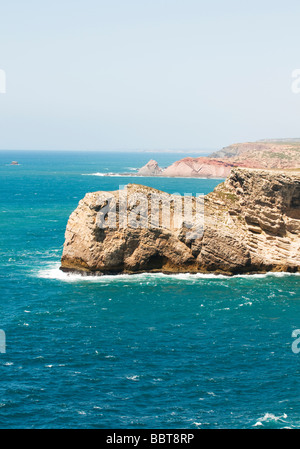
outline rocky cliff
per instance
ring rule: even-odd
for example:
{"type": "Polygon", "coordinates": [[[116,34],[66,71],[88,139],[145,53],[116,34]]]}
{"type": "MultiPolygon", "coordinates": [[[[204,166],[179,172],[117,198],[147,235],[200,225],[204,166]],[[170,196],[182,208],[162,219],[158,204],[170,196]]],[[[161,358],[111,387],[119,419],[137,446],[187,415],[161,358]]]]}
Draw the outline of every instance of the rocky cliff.
{"type": "Polygon", "coordinates": [[[207,157],[187,157],[175,162],[164,170],[159,168],[157,162],[152,160],[139,170],[138,174],[144,176],[190,177],[215,178],[224,178],[229,175],[231,168],[236,167],[256,168],[265,169],[293,169],[300,168],[300,139],[285,139],[281,140],[264,140],[255,142],[237,143],[223,148],[207,157]]]}
{"type": "Polygon", "coordinates": [[[138,171],[137,175],[144,176],[154,176],[177,177],[188,177],[211,178],[226,178],[229,174],[231,169],[237,165],[230,161],[225,161],[204,157],[187,157],[173,163],[173,164],[164,169],[161,169],[156,161],[151,160],[138,171]]]}
{"type": "Polygon", "coordinates": [[[159,166],[157,162],[154,160],[150,160],[146,165],[139,169],[137,174],[143,176],[157,176],[162,174],[162,170],[159,166]]]}
{"type": "Polygon", "coordinates": [[[163,176],[178,177],[192,177],[215,178],[225,178],[229,175],[231,168],[235,166],[235,164],[228,161],[224,161],[213,159],[206,157],[202,157],[194,158],[188,157],[177,161],[165,169],[162,173],[163,176]]]}
{"type": "Polygon", "coordinates": [[[300,168],[300,139],[285,139],[283,140],[266,140],[254,142],[238,143],[228,146],[214,153],[212,153],[210,157],[219,159],[230,162],[238,166],[242,166],[251,168],[276,169],[300,168]]]}
{"type": "MultiPolygon", "coordinates": [[[[96,192],[86,194],[70,217],[67,226],[61,264],[61,269],[65,271],[76,271],[89,274],[150,272],[158,271],[167,273],[182,272],[211,272],[229,274],[275,271],[300,272],[300,173],[283,172],[238,168],[233,168],[229,177],[212,192],[204,197],[204,225],[203,232],[199,232],[197,221],[182,220],[181,209],[175,206],[176,201],[183,202],[180,196],[174,203],[174,196],[143,186],[130,183],[125,190],[112,192],[96,192]],[[149,218],[153,214],[160,219],[153,226],[149,226],[149,218]],[[160,201],[152,201],[159,194],[160,201]]],[[[197,218],[197,198],[190,198],[191,211],[197,218]]]]}

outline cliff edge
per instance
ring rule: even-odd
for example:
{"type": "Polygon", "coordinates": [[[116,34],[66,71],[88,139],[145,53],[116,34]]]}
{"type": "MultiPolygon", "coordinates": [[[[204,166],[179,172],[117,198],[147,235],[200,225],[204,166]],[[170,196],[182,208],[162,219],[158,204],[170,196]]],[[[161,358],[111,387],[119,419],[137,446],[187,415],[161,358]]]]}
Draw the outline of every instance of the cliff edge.
{"type": "Polygon", "coordinates": [[[254,142],[237,143],[226,147],[210,155],[210,157],[222,159],[224,161],[229,161],[237,166],[252,168],[271,169],[291,169],[300,168],[300,139],[284,139],[280,140],[265,140],[254,142]]]}
{"type": "Polygon", "coordinates": [[[177,177],[222,178],[226,178],[229,174],[231,169],[237,165],[228,160],[224,161],[207,157],[187,157],[180,160],[176,161],[165,169],[161,169],[156,161],[150,160],[146,165],[139,169],[137,175],[142,176],[152,176],[177,177]]]}
{"type": "Polygon", "coordinates": [[[175,162],[164,170],[162,173],[163,176],[172,177],[185,177],[220,178],[226,178],[229,174],[231,170],[235,165],[229,161],[225,161],[214,159],[207,157],[199,157],[195,158],[187,157],[175,162]]]}
{"type": "Polygon", "coordinates": [[[120,191],[87,193],[69,219],[66,231],[61,266],[62,271],[73,271],[89,274],[153,272],[175,273],[184,272],[197,273],[195,272],[232,274],[277,271],[300,272],[300,172],[265,171],[256,169],[233,168],[228,178],[202,199],[190,197],[190,212],[197,218],[197,201],[203,206],[200,227],[198,221],[193,221],[191,216],[182,221],[182,197],[170,195],[151,188],[135,184],[129,184],[126,189],[120,191]],[[158,221],[149,225],[149,218],[154,214],[158,221]],[[117,215],[123,210],[123,216],[117,215]],[[158,195],[159,201],[154,200],[158,195]]]}

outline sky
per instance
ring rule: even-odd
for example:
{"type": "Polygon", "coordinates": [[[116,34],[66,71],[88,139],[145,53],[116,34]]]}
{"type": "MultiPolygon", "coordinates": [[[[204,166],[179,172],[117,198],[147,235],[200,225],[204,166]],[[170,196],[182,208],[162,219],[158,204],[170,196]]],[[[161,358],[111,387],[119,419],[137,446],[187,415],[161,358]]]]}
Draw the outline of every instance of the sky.
{"type": "Polygon", "coordinates": [[[269,138],[300,138],[300,93],[292,89],[292,73],[300,67],[300,0],[271,1],[267,0],[128,0],[11,0],[1,3],[0,12],[0,149],[75,150],[199,151],[216,150],[233,143],[269,138]],[[5,93],[2,93],[4,80],[1,74],[5,74],[5,93]]]}

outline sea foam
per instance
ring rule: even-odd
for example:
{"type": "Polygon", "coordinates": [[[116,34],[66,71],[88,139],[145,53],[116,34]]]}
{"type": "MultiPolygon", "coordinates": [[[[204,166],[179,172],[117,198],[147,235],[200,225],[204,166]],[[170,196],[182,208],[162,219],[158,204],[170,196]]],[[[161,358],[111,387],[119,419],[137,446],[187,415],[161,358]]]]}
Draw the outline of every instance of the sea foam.
{"type": "Polygon", "coordinates": [[[60,268],[60,262],[56,262],[46,267],[38,270],[34,275],[40,278],[58,280],[68,282],[93,282],[97,283],[122,281],[127,282],[150,282],[152,281],[172,279],[174,280],[183,281],[212,280],[229,281],[240,278],[250,280],[261,279],[268,277],[300,276],[300,273],[272,272],[261,274],[246,274],[230,276],[210,273],[186,273],[166,274],[161,272],[153,273],[121,274],[93,276],[69,272],[63,272],[60,268]]]}

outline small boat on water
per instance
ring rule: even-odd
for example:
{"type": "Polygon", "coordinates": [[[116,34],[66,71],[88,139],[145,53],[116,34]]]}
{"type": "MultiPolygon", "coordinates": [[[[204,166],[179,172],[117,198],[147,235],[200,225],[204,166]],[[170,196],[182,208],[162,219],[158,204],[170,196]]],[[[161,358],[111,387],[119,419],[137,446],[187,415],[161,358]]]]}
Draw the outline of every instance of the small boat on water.
{"type": "Polygon", "coordinates": [[[12,161],[11,164],[12,165],[18,165],[20,164],[16,161],[12,161]]]}

